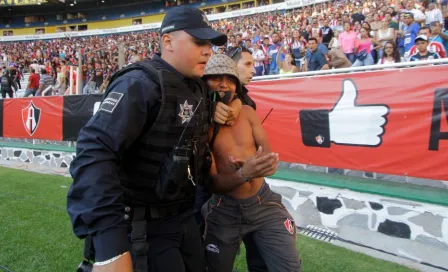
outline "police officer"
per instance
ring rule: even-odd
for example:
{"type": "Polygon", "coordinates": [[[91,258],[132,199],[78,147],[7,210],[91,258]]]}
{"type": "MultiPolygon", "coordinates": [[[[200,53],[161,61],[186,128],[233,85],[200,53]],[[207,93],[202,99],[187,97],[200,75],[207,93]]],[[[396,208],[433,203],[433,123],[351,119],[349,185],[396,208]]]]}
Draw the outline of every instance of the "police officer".
{"type": "MultiPolygon", "coordinates": [[[[70,171],[74,181],[68,193],[67,209],[76,235],[81,238],[92,237],[95,254],[94,271],[132,271],[134,265],[135,271],[205,271],[203,247],[197,224],[193,216],[194,198],[196,187],[209,172],[207,156],[208,124],[211,115],[206,88],[199,78],[203,76],[205,66],[211,54],[211,44],[224,45],[228,37],[211,29],[206,17],[200,10],[181,6],[170,9],[163,20],[161,28],[161,57],[155,55],[152,61],[144,61],[131,65],[114,75],[97,112],[80,132],[77,145],[77,155],[71,164],[70,171]]],[[[258,155],[244,162],[245,178],[237,171],[229,177],[218,178],[244,181],[247,177],[252,178],[270,175],[275,172],[279,155],[271,153],[263,156],[258,155]]]]}
{"type": "Polygon", "coordinates": [[[16,86],[14,80],[11,78],[9,70],[5,69],[3,74],[0,80],[1,89],[2,93],[2,97],[3,99],[6,98],[6,94],[8,94],[9,98],[13,98],[13,88],[16,89],[16,86]]]}

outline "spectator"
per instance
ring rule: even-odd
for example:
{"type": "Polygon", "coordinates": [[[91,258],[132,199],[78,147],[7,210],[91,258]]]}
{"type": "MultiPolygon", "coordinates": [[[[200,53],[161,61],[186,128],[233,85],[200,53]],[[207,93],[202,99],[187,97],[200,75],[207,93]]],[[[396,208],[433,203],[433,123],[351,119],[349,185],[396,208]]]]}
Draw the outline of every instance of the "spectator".
{"type": "Polygon", "coordinates": [[[322,43],[328,48],[329,48],[329,44],[333,37],[333,31],[329,26],[329,20],[327,19],[325,19],[323,23],[324,24],[322,28],[321,27],[322,37],[322,43]]]}
{"type": "Polygon", "coordinates": [[[316,38],[312,37],[313,38],[310,38],[308,42],[309,42],[310,53],[306,58],[306,64],[305,66],[307,71],[313,71],[324,70],[329,69],[326,58],[325,57],[318,49],[318,42],[316,38]]]}
{"type": "Polygon", "coordinates": [[[268,36],[264,37],[262,46],[261,44],[261,49],[262,49],[265,56],[264,65],[264,75],[269,75],[270,66],[269,55],[269,49],[270,45],[269,38],[268,36]]]}
{"type": "Polygon", "coordinates": [[[37,96],[42,96],[42,95],[46,96],[50,96],[53,94],[53,90],[51,86],[53,84],[53,80],[51,76],[48,75],[46,70],[45,69],[41,69],[40,72],[41,72],[39,89],[38,89],[36,97],[37,96]],[[45,94],[43,93],[46,92],[45,94]]]}
{"type": "Polygon", "coordinates": [[[397,47],[393,44],[395,43],[388,41],[390,42],[386,42],[383,48],[384,53],[382,57],[382,58],[379,59],[378,63],[379,65],[386,64],[391,64],[403,62],[397,47]]]}
{"type": "Polygon", "coordinates": [[[444,45],[444,48],[446,52],[448,49],[448,31],[442,32],[442,24],[439,22],[432,22],[430,26],[431,34],[430,40],[438,42],[444,45]]]}
{"type": "Polygon", "coordinates": [[[440,59],[440,56],[436,53],[431,52],[427,50],[428,45],[429,41],[428,37],[423,35],[419,36],[415,38],[415,43],[417,47],[418,52],[410,57],[410,61],[431,60],[436,59],[440,59]]]}
{"type": "Polygon", "coordinates": [[[279,40],[279,36],[278,33],[273,32],[272,37],[273,44],[270,45],[268,50],[269,66],[269,75],[274,75],[279,73],[279,71],[276,60],[277,55],[282,45],[279,40]]]}
{"type": "Polygon", "coordinates": [[[36,71],[40,71],[40,67],[37,60],[35,59],[34,59],[32,64],[30,65],[30,69],[34,69],[36,71]]]}
{"type": "Polygon", "coordinates": [[[352,66],[352,64],[340,48],[333,48],[329,51],[328,56],[328,60],[329,58],[328,64],[330,68],[338,69],[339,68],[348,68],[352,66]]]}
{"type": "Polygon", "coordinates": [[[426,13],[426,26],[428,26],[432,23],[434,22],[438,22],[441,24],[445,23],[444,22],[444,19],[441,11],[437,8],[435,3],[429,3],[428,6],[428,10],[426,13]]]}
{"type": "MultiPolygon", "coordinates": [[[[287,74],[296,73],[300,71],[300,69],[296,66],[294,65],[295,63],[294,59],[292,55],[293,54],[287,53],[285,54],[284,59],[283,61],[280,61],[280,54],[278,53],[276,57],[276,61],[279,68],[279,74],[287,74]]],[[[286,51],[288,47],[287,46],[283,46],[283,50],[285,50],[286,51]]]]}
{"type": "Polygon", "coordinates": [[[385,16],[385,18],[388,23],[388,27],[394,29],[396,31],[400,30],[399,29],[399,25],[396,20],[391,14],[392,13],[386,13],[385,16]]]}
{"type": "Polygon", "coordinates": [[[332,39],[329,44],[329,49],[340,49],[339,42],[339,38],[340,32],[336,30],[334,33],[334,37],[332,39]]]}
{"type": "Polygon", "coordinates": [[[355,50],[357,54],[356,59],[356,60],[351,67],[368,66],[375,64],[371,53],[372,51],[372,44],[377,45],[373,48],[376,49],[382,46],[381,45],[381,44],[372,38],[371,37],[369,32],[367,28],[362,28],[360,34],[360,38],[356,40],[355,45],[355,50]]]}
{"type": "Polygon", "coordinates": [[[404,16],[404,21],[406,25],[407,26],[405,31],[404,32],[404,50],[409,54],[410,49],[411,49],[414,44],[414,41],[420,29],[420,28],[419,24],[414,21],[414,17],[413,13],[406,13],[404,16]]]}
{"type": "Polygon", "coordinates": [[[28,79],[28,83],[27,88],[25,92],[24,97],[27,97],[31,95],[36,96],[37,91],[39,88],[40,81],[40,77],[39,74],[35,73],[35,70],[32,68],[31,67],[30,74],[28,79]]]}
{"type": "Polygon", "coordinates": [[[303,37],[300,36],[300,31],[298,30],[294,30],[293,32],[293,36],[291,46],[291,52],[293,56],[295,63],[296,66],[301,67],[302,63],[301,62],[303,54],[305,51],[305,44],[306,42],[303,37]]]}
{"type": "Polygon", "coordinates": [[[264,73],[264,68],[265,70],[264,63],[265,55],[259,44],[255,43],[253,46],[253,51],[252,55],[254,60],[254,64],[255,72],[256,70],[255,76],[262,76],[264,73]]]}
{"type": "Polygon", "coordinates": [[[348,22],[344,24],[344,32],[339,34],[339,45],[341,49],[347,57],[352,63],[355,61],[354,49],[357,36],[356,32],[352,31],[350,23],[348,23],[348,22]]]}
{"type": "Polygon", "coordinates": [[[376,35],[376,40],[382,44],[381,48],[377,50],[378,54],[378,59],[381,59],[383,55],[383,48],[387,42],[392,42],[396,40],[396,37],[394,29],[389,27],[389,23],[385,17],[382,21],[382,28],[378,30],[376,35]]]}
{"type": "Polygon", "coordinates": [[[62,67],[57,67],[57,77],[56,84],[53,88],[55,92],[55,94],[57,94],[61,95],[65,93],[67,87],[66,82],[66,77],[64,72],[62,72],[62,67]]]}
{"type": "MultiPolygon", "coordinates": [[[[429,41],[428,48],[427,48],[429,52],[437,53],[441,58],[445,58],[446,56],[446,51],[443,45],[439,42],[432,40],[431,35],[432,37],[431,29],[427,27],[422,27],[419,32],[418,34],[419,36],[424,35],[422,36],[428,37],[429,41]]],[[[418,52],[417,47],[415,44],[411,49],[409,53],[410,56],[414,55],[418,52]]]]}

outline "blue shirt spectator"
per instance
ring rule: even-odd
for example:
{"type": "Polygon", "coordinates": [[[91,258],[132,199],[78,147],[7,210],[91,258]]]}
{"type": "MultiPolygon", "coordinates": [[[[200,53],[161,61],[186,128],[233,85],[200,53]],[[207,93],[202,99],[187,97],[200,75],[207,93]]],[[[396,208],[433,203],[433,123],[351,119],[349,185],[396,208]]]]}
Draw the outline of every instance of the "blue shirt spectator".
{"type": "Polygon", "coordinates": [[[414,40],[418,35],[418,33],[420,29],[420,25],[414,21],[414,18],[412,13],[406,13],[404,16],[404,21],[407,26],[404,38],[404,42],[405,52],[409,52],[412,47],[415,43],[414,40]]]}
{"type": "Polygon", "coordinates": [[[324,70],[329,68],[325,55],[318,49],[318,43],[316,38],[310,38],[309,41],[309,46],[310,48],[309,55],[307,51],[307,54],[306,58],[307,64],[307,70],[309,71],[313,71],[324,70]]]}
{"type": "Polygon", "coordinates": [[[277,65],[276,58],[280,48],[281,48],[282,44],[279,41],[279,36],[277,33],[273,33],[271,37],[272,37],[272,40],[273,44],[269,46],[268,51],[269,63],[270,61],[269,75],[279,74],[279,69],[277,65]]]}

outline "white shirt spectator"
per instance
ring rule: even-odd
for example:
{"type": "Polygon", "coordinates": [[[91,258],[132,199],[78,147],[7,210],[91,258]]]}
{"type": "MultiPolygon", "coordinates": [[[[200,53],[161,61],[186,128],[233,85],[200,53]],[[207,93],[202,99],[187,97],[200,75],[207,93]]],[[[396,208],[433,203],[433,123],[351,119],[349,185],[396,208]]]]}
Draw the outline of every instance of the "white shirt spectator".
{"type": "Polygon", "coordinates": [[[432,23],[437,21],[440,22],[443,26],[444,21],[442,13],[439,8],[433,8],[435,9],[429,10],[426,13],[426,24],[428,25],[432,23]]]}
{"type": "Polygon", "coordinates": [[[256,51],[252,53],[252,55],[254,59],[254,67],[264,66],[264,61],[265,55],[263,51],[264,50],[258,49],[256,51]]]}

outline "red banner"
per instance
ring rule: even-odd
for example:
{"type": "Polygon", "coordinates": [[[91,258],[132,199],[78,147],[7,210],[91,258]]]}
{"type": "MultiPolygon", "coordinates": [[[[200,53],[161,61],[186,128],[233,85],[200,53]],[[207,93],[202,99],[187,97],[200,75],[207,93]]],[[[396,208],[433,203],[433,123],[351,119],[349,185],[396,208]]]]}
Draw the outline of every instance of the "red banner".
{"type": "Polygon", "coordinates": [[[3,119],[3,136],[7,138],[25,138],[34,139],[57,140],[62,140],[63,96],[56,96],[54,97],[42,97],[32,98],[10,99],[4,100],[3,119]]]}
{"type": "Polygon", "coordinates": [[[443,180],[448,180],[448,172],[445,167],[448,162],[448,94],[447,66],[432,66],[399,70],[388,70],[338,75],[318,76],[307,78],[286,79],[254,82],[249,86],[251,97],[257,102],[257,112],[261,120],[272,110],[263,125],[268,134],[273,151],[278,152],[282,161],[349,169],[443,180]]]}

